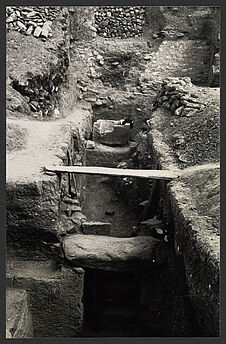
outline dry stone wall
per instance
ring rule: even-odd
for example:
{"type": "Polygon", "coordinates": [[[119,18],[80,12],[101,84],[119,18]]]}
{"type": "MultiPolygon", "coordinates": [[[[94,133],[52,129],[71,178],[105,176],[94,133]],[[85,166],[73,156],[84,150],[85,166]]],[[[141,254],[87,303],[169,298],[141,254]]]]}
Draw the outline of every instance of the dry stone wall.
{"type": "Polygon", "coordinates": [[[35,7],[31,6],[28,7],[10,6],[6,8],[6,26],[8,31],[13,30],[17,31],[28,36],[33,35],[34,37],[42,39],[44,42],[48,37],[52,37],[52,22],[55,18],[59,16],[61,12],[61,8],[52,6],[46,7],[39,6],[35,7]]]}
{"type": "Polygon", "coordinates": [[[156,97],[156,101],[155,106],[161,106],[173,112],[175,116],[181,116],[190,117],[206,107],[206,103],[200,101],[197,96],[194,92],[194,88],[189,77],[183,78],[169,78],[163,81],[161,90],[156,97]]]}
{"type": "Polygon", "coordinates": [[[119,7],[107,6],[102,7],[97,7],[95,11],[95,23],[98,35],[108,38],[115,37],[119,38],[138,37],[142,35],[143,26],[145,23],[145,6],[134,6],[136,7],[128,6],[119,7]]]}

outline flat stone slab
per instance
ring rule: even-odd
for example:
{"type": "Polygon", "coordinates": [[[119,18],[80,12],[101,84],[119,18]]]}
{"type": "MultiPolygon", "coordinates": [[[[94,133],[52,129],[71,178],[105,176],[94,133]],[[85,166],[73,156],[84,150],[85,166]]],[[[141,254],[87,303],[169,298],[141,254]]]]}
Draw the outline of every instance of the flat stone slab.
{"type": "Polygon", "coordinates": [[[136,237],[130,238],[122,238],[102,236],[86,235],[75,234],[75,235],[66,236],[62,241],[63,248],[66,258],[72,262],[75,266],[93,268],[97,269],[117,271],[122,270],[129,270],[138,267],[150,267],[150,265],[156,266],[166,262],[168,251],[167,245],[162,241],[156,239],[149,236],[136,237]]]}

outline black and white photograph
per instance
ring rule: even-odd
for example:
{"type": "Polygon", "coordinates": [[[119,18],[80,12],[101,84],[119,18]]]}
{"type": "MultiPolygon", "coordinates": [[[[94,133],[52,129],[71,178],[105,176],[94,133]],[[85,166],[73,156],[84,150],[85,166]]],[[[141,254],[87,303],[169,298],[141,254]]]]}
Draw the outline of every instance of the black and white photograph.
{"type": "Polygon", "coordinates": [[[33,0],[30,6],[7,5],[5,9],[6,43],[6,281],[5,289],[6,299],[5,339],[113,338],[220,337],[220,81],[221,7],[212,5],[182,6],[152,6],[151,1],[145,6],[88,5],[60,6],[47,6],[33,0]]]}

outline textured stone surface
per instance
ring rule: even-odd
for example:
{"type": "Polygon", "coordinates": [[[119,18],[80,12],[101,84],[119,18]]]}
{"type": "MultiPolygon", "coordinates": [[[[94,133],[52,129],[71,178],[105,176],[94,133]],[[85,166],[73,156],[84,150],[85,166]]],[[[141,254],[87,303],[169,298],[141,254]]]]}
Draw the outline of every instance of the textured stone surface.
{"type": "Polygon", "coordinates": [[[143,83],[142,88],[148,88],[148,84],[154,84],[149,86],[153,88],[156,85],[160,85],[163,80],[168,77],[190,77],[193,83],[199,85],[207,85],[208,81],[208,73],[210,65],[210,57],[209,44],[203,40],[188,40],[184,39],[178,40],[164,40],[160,45],[156,53],[152,55],[150,62],[146,65],[146,71],[142,73],[140,78],[143,83]]]}
{"type": "MultiPolygon", "coordinates": [[[[62,47],[51,41],[48,45],[34,37],[22,35],[19,32],[11,31],[7,35],[7,76],[9,77],[7,91],[7,103],[8,115],[15,117],[29,116],[40,120],[46,117],[52,117],[56,118],[61,117],[57,111],[59,111],[59,100],[58,98],[59,90],[65,80],[65,73],[69,64],[67,50],[61,51],[62,47]],[[16,104],[14,98],[16,94],[19,108],[15,108],[16,104]]],[[[42,30],[38,26],[35,31],[40,35],[42,30]]],[[[64,39],[64,44],[66,44],[66,37],[60,37],[64,39]]]]}
{"type": "Polygon", "coordinates": [[[52,6],[46,7],[36,6],[38,7],[31,6],[27,7],[23,6],[7,6],[6,9],[6,26],[8,30],[14,30],[18,31],[23,34],[31,35],[32,34],[38,38],[39,36],[47,38],[47,37],[51,36],[51,29],[46,31],[47,25],[50,29],[53,20],[61,14],[61,8],[52,6]]]}
{"type": "Polygon", "coordinates": [[[155,38],[160,38],[165,37],[172,40],[185,37],[191,39],[204,38],[209,36],[210,32],[210,26],[205,26],[210,16],[216,20],[217,15],[219,18],[219,8],[215,7],[203,6],[146,6],[146,21],[147,25],[145,25],[144,30],[144,34],[150,37],[154,32],[155,38]]]}
{"type": "Polygon", "coordinates": [[[33,324],[32,317],[29,305],[29,299],[26,290],[22,289],[11,288],[7,288],[6,293],[6,338],[33,338],[34,334],[33,324]]]}
{"type": "Polygon", "coordinates": [[[107,145],[112,146],[120,146],[127,145],[129,141],[130,130],[130,126],[128,124],[122,125],[117,123],[119,122],[112,120],[99,120],[96,122],[94,122],[93,129],[93,140],[96,142],[107,145]]]}
{"type": "Polygon", "coordinates": [[[71,36],[71,40],[79,40],[88,41],[93,39],[96,37],[96,33],[92,29],[95,23],[94,13],[95,7],[93,6],[70,6],[69,9],[68,22],[71,36]]]}
{"type": "Polygon", "coordinates": [[[111,37],[123,38],[132,37],[139,37],[142,33],[143,26],[145,22],[145,6],[125,6],[121,7],[115,6],[102,6],[95,9],[95,25],[98,35],[108,38],[111,37]]]}
{"type": "Polygon", "coordinates": [[[43,262],[33,261],[9,261],[7,265],[7,287],[22,288],[29,292],[30,298],[30,305],[33,318],[34,330],[34,334],[36,338],[51,337],[69,337],[78,336],[82,328],[83,314],[83,306],[82,302],[83,290],[83,281],[84,271],[81,269],[62,268],[62,270],[55,270],[53,263],[50,261],[43,262]]]}
{"type": "Polygon", "coordinates": [[[90,267],[97,269],[112,270],[114,271],[135,269],[137,267],[144,268],[150,266],[150,264],[154,266],[159,265],[166,262],[168,251],[167,247],[165,243],[151,237],[119,238],[102,236],[84,235],[72,235],[68,236],[63,239],[63,248],[66,258],[72,262],[75,266],[90,267]]]}
{"type": "Polygon", "coordinates": [[[111,228],[111,223],[107,223],[92,221],[88,222],[83,222],[82,225],[82,232],[85,234],[101,235],[105,235],[108,236],[110,232],[111,228]]]}

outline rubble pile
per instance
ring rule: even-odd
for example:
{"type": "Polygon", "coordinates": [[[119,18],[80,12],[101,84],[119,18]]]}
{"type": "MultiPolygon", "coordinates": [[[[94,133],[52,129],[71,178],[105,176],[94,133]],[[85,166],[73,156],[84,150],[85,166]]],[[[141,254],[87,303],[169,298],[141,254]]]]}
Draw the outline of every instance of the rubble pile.
{"type": "Polygon", "coordinates": [[[196,94],[192,92],[193,86],[189,77],[182,78],[168,78],[162,82],[162,88],[156,97],[156,101],[154,105],[154,109],[160,106],[171,111],[176,116],[186,117],[190,117],[194,115],[198,112],[204,109],[206,104],[205,103],[201,103],[196,94]]]}
{"type": "Polygon", "coordinates": [[[137,37],[141,36],[143,27],[145,23],[145,6],[137,6],[133,7],[129,6],[118,7],[106,6],[101,7],[97,7],[95,14],[95,23],[98,35],[108,38],[115,37],[120,38],[137,37]]]}
{"type": "Polygon", "coordinates": [[[35,7],[31,6],[27,7],[21,6],[12,6],[6,8],[6,26],[8,30],[15,30],[23,34],[32,35],[37,38],[40,38],[45,41],[47,38],[52,36],[52,28],[51,30],[52,21],[59,15],[60,11],[60,7],[51,6],[47,7],[35,7]]]}

